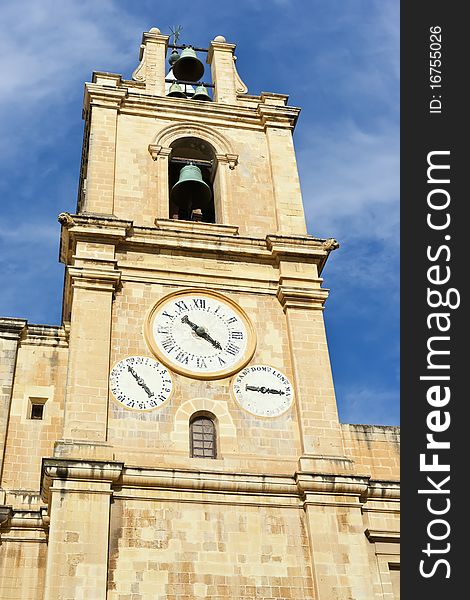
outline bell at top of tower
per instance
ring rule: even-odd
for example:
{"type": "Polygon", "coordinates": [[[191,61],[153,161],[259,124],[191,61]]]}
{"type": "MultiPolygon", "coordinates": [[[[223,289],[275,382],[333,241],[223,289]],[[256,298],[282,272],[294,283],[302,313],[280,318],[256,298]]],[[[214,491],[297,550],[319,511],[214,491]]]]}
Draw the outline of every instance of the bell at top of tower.
{"type": "Polygon", "coordinates": [[[94,72],[92,82],[85,84],[84,110],[85,130],[77,213],[110,216],[130,221],[137,227],[154,227],[164,221],[195,221],[234,228],[238,235],[261,237],[272,234],[306,235],[306,228],[292,136],[300,109],[287,105],[288,95],[265,92],[251,96],[236,71],[234,51],[237,46],[218,34],[206,47],[179,43],[178,29],[165,36],[156,27],[143,34],[140,50],[140,62],[129,81],[109,72],[94,72]]]}
{"type": "Polygon", "coordinates": [[[237,102],[237,95],[247,93],[248,89],[239,76],[235,65],[236,57],[234,56],[235,44],[227,43],[224,36],[218,35],[211,41],[208,47],[199,47],[189,44],[179,44],[182,27],[171,29],[171,35],[163,35],[158,28],[153,28],[143,34],[140,50],[140,63],[131,76],[134,81],[144,84],[145,90],[154,94],[198,100],[213,100],[217,102],[233,104],[237,102]],[[204,58],[210,69],[204,68],[204,58]],[[175,94],[175,90],[181,91],[185,95],[175,94]]]}

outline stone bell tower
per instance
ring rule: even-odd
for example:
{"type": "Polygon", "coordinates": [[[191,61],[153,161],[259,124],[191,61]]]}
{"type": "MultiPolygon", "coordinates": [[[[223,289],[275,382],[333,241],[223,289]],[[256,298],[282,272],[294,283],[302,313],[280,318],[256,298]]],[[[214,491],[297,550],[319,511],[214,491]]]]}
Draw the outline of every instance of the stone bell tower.
{"type": "Polygon", "coordinates": [[[307,234],[292,136],[299,112],[282,93],[249,94],[235,67],[234,46],[219,35],[205,48],[181,47],[155,28],[143,34],[139,64],[129,81],[116,74],[97,72],[85,87],[83,152],[76,214],[61,213],[60,259],[66,267],[61,327],[30,325],[22,319],[1,319],[0,329],[6,363],[2,420],[1,541],[4,598],[114,600],[209,598],[334,600],[398,599],[398,429],[339,423],[323,318],[328,291],[322,287],[321,271],[337,242],[307,234]]]}

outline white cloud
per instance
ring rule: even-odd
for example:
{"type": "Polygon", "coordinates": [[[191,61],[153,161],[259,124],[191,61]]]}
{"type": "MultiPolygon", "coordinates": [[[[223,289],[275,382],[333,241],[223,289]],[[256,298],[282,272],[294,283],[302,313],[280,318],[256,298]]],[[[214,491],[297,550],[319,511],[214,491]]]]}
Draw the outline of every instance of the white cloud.
{"type": "Polygon", "coordinates": [[[111,70],[114,66],[122,72],[123,67],[131,71],[138,63],[135,31],[140,29],[118,4],[110,0],[95,2],[89,0],[62,2],[55,0],[25,0],[18,2],[7,0],[0,7],[0,20],[2,27],[0,38],[0,69],[4,83],[0,100],[0,111],[8,116],[1,119],[0,156],[7,158],[23,150],[40,127],[38,123],[43,119],[54,121],[42,135],[54,136],[54,128],[67,126],[57,121],[57,108],[64,110],[65,105],[71,98],[80,96],[84,80],[89,80],[93,70],[111,70]]]}
{"type": "Polygon", "coordinates": [[[369,132],[362,131],[352,122],[339,124],[329,131],[319,128],[311,128],[304,136],[303,148],[298,152],[304,202],[311,231],[314,235],[324,235],[348,239],[357,238],[386,241],[395,246],[398,242],[399,206],[399,161],[398,136],[395,128],[387,127],[383,131],[369,132]],[[308,148],[305,139],[307,135],[309,139],[308,148]]]}
{"type": "Polygon", "coordinates": [[[77,77],[77,70],[83,71],[88,63],[98,56],[108,59],[113,55],[113,63],[117,59],[125,62],[125,52],[129,49],[121,44],[126,38],[127,23],[121,19],[121,15],[112,2],[106,1],[96,3],[85,0],[81,2],[59,2],[52,0],[26,0],[20,3],[14,2],[5,2],[2,10],[3,32],[0,44],[0,68],[8,84],[3,91],[1,102],[9,102],[13,99],[19,100],[17,94],[21,93],[22,102],[29,102],[59,94],[68,83],[77,77]]]}

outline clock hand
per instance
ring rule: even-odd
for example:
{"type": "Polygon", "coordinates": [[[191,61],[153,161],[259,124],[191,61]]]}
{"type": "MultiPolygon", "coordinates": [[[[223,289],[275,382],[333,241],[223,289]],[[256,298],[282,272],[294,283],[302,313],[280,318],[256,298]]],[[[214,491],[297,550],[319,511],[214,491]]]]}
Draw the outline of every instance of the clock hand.
{"type": "Polygon", "coordinates": [[[145,382],[135,371],[130,365],[127,365],[129,371],[133,376],[136,380],[139,386],[142,387],[149,397],[153,397],[155,395],[154,394],[148,387],[145,383],[145,382]]]}
{"type": "Polygon", "coordinates": [[[268,393],[283,395],[286,393],[281,390],[274,389],[270,388],[267,388],[263,386],[259,387],[246,385],[246,390],[251,391],[255,391],[263,393],[263,394],[268,393]]]}
{"type": "Polygon", "coordinates": [[[183,323],[188,324],[195,333],[200,337],[210,342],[215,348],[220,349],[222,348],[220,343],[212,338],[207,332],[203,326],[200,326],[190,321],[186,314],[181,320],[183,323]]]}
{"type": "Polygon", "coordinates": [[[195,324],[191,321],[189,319],[187,315],[185,315],[181,320],[183,323],[188,324],[197,334],[198,325],[195,324]]]}
{"type": "Polygon", "coordinates": [[[222,348],[221,344],[217,341],[212,338],[207,332],[205,332],[201,334],[200,335],[197,331],[195,332],[199,334],[198,335],[204,339],[205,339],[211,343],[215,348],[220,349],[222,348]]]}

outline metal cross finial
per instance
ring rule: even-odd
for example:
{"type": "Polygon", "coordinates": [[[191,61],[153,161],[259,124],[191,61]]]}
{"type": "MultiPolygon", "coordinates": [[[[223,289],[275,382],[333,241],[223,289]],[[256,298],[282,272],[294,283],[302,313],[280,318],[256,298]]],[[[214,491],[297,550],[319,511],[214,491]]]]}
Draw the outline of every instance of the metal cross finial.
{"type": "Polygon", "coordinates": [[[181,25],[177,25],[179,26],[174,26],[172,29],[171,25],[169,28],[173,36],[173,43],[176,45],[181,33],[182,29],[183,29],[181,25]]]}

